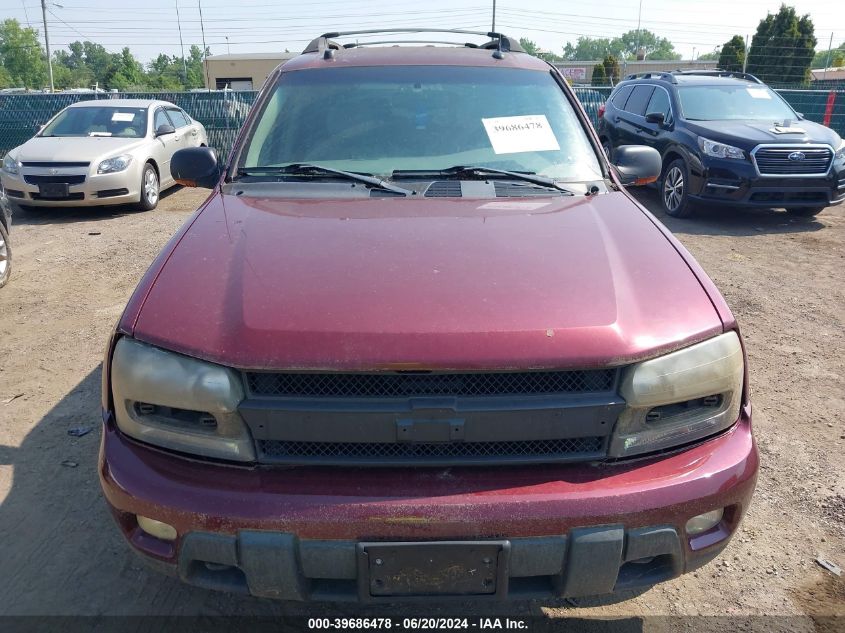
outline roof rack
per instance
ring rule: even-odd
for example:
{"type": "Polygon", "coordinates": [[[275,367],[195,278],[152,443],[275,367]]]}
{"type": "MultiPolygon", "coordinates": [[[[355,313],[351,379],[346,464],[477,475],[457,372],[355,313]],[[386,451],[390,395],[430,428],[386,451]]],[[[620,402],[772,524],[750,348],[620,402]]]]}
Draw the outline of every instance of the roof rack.
{"type": "Polygon", "coordinates": [[[325,33],[311,41],[303,51],[303,54],[316,52],[322,54],[326,59],[333,57],[335,52],[354,47],[373,44],[396,43],[408,43],[429,44],[433,43],[450,44],[467,47],[494,50],[494,57],[500,58],[504,52],[524,52],[517,40],[498,32],[473,31],[457,29],[398,28],[397,28],[391,29],[377,29],[354,31],[325,33]],[[490,38],[490,40],[481,44],[450,42],[439,40],[391,40],[379,42],[358,42],[341,45],[333,39],[354,35],[391,34],[403,34],[405,33],[447,33],[467,35],[476,35],[490,38]]]}
{"type": "Polygon", "coordinates": [[[725,77],[741,79],[753,82],[759,84],[763,83],[760,79],[749,73],[716,69],[710,70],[696,70],[691,70],[656,71],[631,74],[625,77],[625,80],[640,79],[660,79],[677,85],[676,76],[702,76],[725,77]]]}

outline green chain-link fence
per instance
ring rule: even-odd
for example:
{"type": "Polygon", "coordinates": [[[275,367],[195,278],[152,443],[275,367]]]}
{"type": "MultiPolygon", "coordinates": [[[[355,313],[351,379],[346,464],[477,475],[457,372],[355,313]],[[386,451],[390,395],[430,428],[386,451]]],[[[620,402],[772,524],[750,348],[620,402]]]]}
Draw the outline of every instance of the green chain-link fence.
{"type": "MultiPolygon", "coordinates": [[[[209,145],[217,149],[223,157],[227,155],[257,93],[253,91],[189,92],[110,94],[81,93],[0,95],[0,156],[28,139],[57,112],[74,102],[95,99],[128,98],[159,99],[175,103],[204,125],[208,134],[209,145]]],[[[823,90],[779,89],[780,94],[799,112],[809,119],[829,126],[845,138],[845,90],[823,90]]],[[[610,93],[611,87],[575,88],[576,93],[594,124],[598,123],[598,110],[610,93]]]]}

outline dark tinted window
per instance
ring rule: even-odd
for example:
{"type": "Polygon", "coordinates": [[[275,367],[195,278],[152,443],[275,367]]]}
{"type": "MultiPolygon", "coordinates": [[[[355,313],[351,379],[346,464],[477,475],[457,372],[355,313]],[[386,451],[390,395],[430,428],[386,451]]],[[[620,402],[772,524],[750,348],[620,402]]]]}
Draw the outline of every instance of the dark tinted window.
{"type": "Polygon", "coordinates": [[[644,115],[646,106],[655,87],[647,85],[636,85],[633,91],[625,106],[625,110],[633,114],[644,115]]]}
{"type": "Polygon", "coordinates": [[[181,110],[176,109],[172,108],[168,108],[168,114],[173,123],[174,127],[178,128],[186,126],[188,123],[185,116],[181,110]]]}
{"type": "Polygon", "coordinates": [[[669,117],[670,105],[668,94],[663,88],[655,88],[651,98],[646,109],[646,114],[653,113],[662,113],[667,118],[669,117]]]}
{"type": "Polygon", "coordinates": [[[779,95],[765,86],[755,84],[743,85],[727,84],[708,86],[691,86],[683,87],[678,90],[678,95],[684,116],[690,120],[761,120],[773,122],[796,118],[796,114],[779,95]]]}
{"type": "Polygon", "coordinates": [[[625,103],[634,87],[629,85],[621,88],[612,96],[611,101],[616,108],[624,109],[625,103]]]}

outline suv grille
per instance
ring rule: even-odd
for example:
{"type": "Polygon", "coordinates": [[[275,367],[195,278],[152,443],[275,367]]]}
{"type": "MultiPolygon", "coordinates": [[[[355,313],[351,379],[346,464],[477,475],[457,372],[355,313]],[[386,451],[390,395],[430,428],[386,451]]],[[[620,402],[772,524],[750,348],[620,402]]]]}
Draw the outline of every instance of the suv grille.
{"type": "Polygon", "coordinates": [[[454,459],[461,460],[482,459],[486,461],[491,457],[501,461],[527,459],[535,460],[541,458],[558,460],[567,458],[580,459],[601,456],[604,437],[575,438],[515,441],[430,443],[303,442],[299,441],[259,440],[258,447],[263,462],[283,461],[333,461],[339,459],[346,463],[363,462],[375,462],[383,465],[393,459],[406,464],[417,461],[429,463],[433,461],[454,459]]]}
{"type": "Polygon", "coordinates": [[[768,147],[757,149],[753,155],[761,175],[779,176],[786,175],[825,175],[829,168],[833,157],[833,153],[830,148],[822,147],[798,147],[792,146],[781,148],[768,147]],[[796,157],[803,154],[803,158],[796,157]]]}
{"type": "Polygon", "coordinates": [[[366,397],[463,396],[529,395],[565,393],[606,392],[613,390],[616,373],[614,369],[594,370],[472,373],[275,373],[247,372],[247,382],[251,394],[257,396],[342,398],[347,397],[366,397]]]}

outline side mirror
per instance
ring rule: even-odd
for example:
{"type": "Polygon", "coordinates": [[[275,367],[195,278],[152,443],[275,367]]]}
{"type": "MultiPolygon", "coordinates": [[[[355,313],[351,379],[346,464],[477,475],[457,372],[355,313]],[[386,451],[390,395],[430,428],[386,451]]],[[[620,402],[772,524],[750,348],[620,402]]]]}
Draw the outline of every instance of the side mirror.
{"type": "Polygon", "coordinates": [[[640,145],[624,145],[615,149],[613,157],[617,172],[623,185],[631,185],[636,186],[648,184],[657,180],[662,170],[662,162],[659,152],[651,147],[640,145]]]}
{"type": "Polygon", "coordinates": [[[660,125],[662,126],[665,122],[665,115],[660,112],[651,112],[645,115],[646,121],[650,123],[660,125]]]}
{"type": "Polygon", "coordinates": [[[164,135],[173,134],[177,131],[175,129],[172,125],[166,124],[162,124],[156,129],[155,133],[155,137],[157,138],[164,135]]]}
{"type": "Polygon", "coordinates": [[[179,150],[172,155],[170,167],[171,174],[176,182],[187,187],[198,187],[212,189],[217,183],[220,177],[220,170],[215,150],[207,147],[194,147],[179,150]]]}

